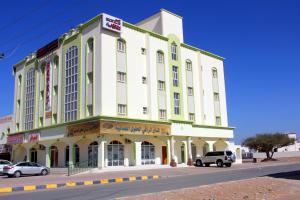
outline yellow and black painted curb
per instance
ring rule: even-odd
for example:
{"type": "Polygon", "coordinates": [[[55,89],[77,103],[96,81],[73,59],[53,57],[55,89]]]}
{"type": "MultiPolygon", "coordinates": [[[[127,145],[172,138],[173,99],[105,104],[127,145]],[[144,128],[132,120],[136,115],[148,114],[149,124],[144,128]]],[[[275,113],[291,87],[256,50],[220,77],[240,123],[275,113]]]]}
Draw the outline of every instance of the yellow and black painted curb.
{"type": "Polygon", "coordinates": [[[55,189],[65,187],[87,186],[90,185],[101,185],[114,183],[131,182],[138,181],[153,180],[161,178],[160,176],[155,175],[153,176],[131,176],[127,178],[119,178],[107,179],[86,181],[76,182],[70,182],[55,184],[34,185],[30,185],[15,187],[8,187],[0,188],[0,193],[7,193],[23,191],[31,191],[47,189],[55,189]]]}

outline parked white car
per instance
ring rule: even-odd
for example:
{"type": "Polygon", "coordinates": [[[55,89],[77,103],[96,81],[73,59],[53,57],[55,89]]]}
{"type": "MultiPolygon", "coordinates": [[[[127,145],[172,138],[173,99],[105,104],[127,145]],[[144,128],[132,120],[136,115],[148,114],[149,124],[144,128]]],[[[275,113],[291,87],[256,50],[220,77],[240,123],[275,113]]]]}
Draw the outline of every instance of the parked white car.
{"type": "Polygon", "coordinates": [[[3,174],[7,175],[9,177],[13,177],[13,176],[17,178],[23,175],[47,175],[50,171],[50,169],[46,167],[40,165],[36,163],[28,162],[20,162],[16,164],[4,166],[3,170],[3,174]]]}
{"type": "Polygon", "coordinates": [[[7,165],[11,165],[13,164],[9,161],[5,160],[0,160],[0,174],[3,174],[3,167],[7,165]]]}
{"type": "Polygon", "coordinates": [[[209,152],[205,154],[205,156],[197,158],[195,162],[196,166],[203,166],[203,165],[207,167],[211,165],[209,164],[215,164],[219,167],[223,167],[224,164],[227,167],[231,167],[232,163],[235,162],[236,159],[234,154],[230,151],[215,151],[213,152],[209,152]]]}

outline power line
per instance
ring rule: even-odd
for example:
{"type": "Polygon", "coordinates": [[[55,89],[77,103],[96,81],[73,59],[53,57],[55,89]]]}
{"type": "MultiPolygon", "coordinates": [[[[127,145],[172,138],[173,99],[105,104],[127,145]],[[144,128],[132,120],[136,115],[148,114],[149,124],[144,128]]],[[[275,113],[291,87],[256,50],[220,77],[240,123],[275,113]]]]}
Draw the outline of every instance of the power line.
{"type": "MultiPolygon", "coordinates": [[[[53,20],[57,18],[57,16],[60,16],[61,14],[65,14],[65,10],[68,9],[69,11],[73,9],[77,6],[80,1],[81,0],[77,1],[76,1],[69,6],[69,5],[65,7],[65,8],[54,14],[51,14],[49,17],[30,27],[28,30],[33,30],[31,29],[39,28],[48,23],[45,23],[45,21],[48,22],[53,20]],[[56,17],[53,17],[54,16],[56,17]]],[[[11,40],[15,39],[13,38],[18,38],[18,39],[23,37],[27,34],[26,33],[30,33],[30,31],[28,31],[25,33],[21,32],[17,32],[19,33],[13,36],[12,36],[4,41],[5,42],[0,43],[0,45],[3,49],[3,47],[8,45],[11,44],[11,40]]],[[[61,15],[63,16],[65,15],[61,15]]]]}
{"type": "Polygon", "coordinates": [[[21,21],[27,16],[29,16],[38,10],[42,7],[43,7],[52,1],[50,0],[44,0],[42,3],[37,6],[33,8],[27,12],[13,20],[12,22],[9,22],[4,25],[0,27],[0,32],[5,30],[11,26],[15,25],[16,24],[20,21],[21,21]]]}

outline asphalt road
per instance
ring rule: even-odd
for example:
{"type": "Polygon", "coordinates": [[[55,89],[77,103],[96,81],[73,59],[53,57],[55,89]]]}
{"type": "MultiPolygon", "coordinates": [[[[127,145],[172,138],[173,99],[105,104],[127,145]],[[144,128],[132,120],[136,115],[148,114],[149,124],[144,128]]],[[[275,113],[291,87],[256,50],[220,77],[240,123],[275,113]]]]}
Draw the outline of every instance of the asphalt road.
{"type": "Polygon", "coordinates": [[[290,178],[300,180],[300,164],[287,164],[289,165],[270,166],[251,169],[241,169],[205,174],[182,176],[178,176],[154,180],[123,183],[118,183],[107,185],[83,186],[72,188],[63,188],[52,190],[48,190],[32,192],[24,192],[1,195],[0,200],[77,200],[85,200],[108,199],[112,199],[120,197],[164,191],[210,184],[229,181],[245,179],[263,176],[269,176],[281,178],[290,178]]]}

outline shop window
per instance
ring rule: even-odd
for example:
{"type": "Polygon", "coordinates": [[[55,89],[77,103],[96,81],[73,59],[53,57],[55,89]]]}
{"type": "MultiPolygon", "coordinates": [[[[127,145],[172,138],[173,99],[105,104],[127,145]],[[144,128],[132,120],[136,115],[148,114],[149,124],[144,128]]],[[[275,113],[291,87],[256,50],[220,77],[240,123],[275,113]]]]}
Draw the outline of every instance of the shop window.
{"type": "Polygon", "coordinates": [[[124,164],[124,146],[121,142],[117,141],[113,141],[108,144],[110,145],[107,145],[108,165],[109,166],[123,166],[124,164]]]}
{"type": "Polygon", "coordinates": [[[156,164],[155,163],[155,147],[152,143],[145,141],[144,142],[143,141],[141,145],[142,155],[141,153],[142,165],[156,164]]]}

